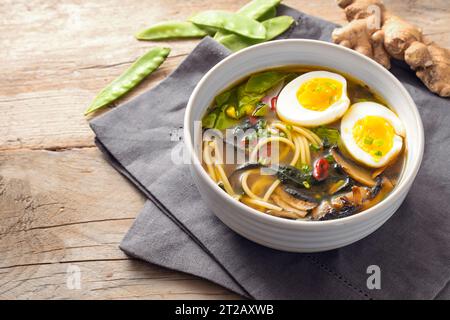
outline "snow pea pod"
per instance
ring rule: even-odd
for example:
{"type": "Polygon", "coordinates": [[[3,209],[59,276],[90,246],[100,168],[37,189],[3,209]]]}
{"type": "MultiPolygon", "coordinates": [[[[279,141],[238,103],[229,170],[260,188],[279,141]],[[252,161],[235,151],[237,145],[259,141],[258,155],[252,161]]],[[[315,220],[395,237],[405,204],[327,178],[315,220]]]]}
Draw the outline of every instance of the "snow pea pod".
{"type": "MultiPolygon", "coordinates": [[[[278,0],[253,0],[245,5],[236,12],[244,15],[249,18],[254,19],[259,21],[263,21],[276,16],[276,6],[282,1],[278,0]]],[[[224,31],[218,31],[214,37],[215,40],[220,42],[220,39],[225,36],[231,33],[224,31]]]]}
{"type": "Polygon", "coordinates": [[[155,47],[139,58],[123,73],[106,87],[99,93],[85,112],[86,115],[106,106],[128,92],[135,87],[147,76],[158,68],[164,61],[170,52],[170,48],[155,47]]]}
{"type": "Polygon", "coordinates": [[[207,35],[207,32],[190,22],[184,21],[164,21],[156,24],[148,28],[137,33],[135,37],[140,40],[158,40],[167,39],[186,38],[203,37],[207,35]]]}
{"type": "Polygon", "coordinates": [[[262,21],[267,19],[268,17],[263,18],[266,14],[270,15],[274,13],[273,9],[280,4],[281,0],[253,0],[238,10],[238,13],[242,14],[249,18],[262,21]]]}
{"type": "Polygon", "coordinates": [[[235,52],[242,49],[262,42],[271,40],[278,36],[287,30],[291,26],[294,21],[293,17],[287,16],[280,16],[261,22],[266,29],[266,37],[264,40],[260,40],[250,39],[234,34],[221,35],[220,37],[214,38],[218,41],[223,45],[232,51],[235,52]]]}
{"type": "Polygon", "coordinates": [[[242,14],[227,12],[225,11],[212,10],[199,13],[190,18],[190,21],[197,25],[217,28],[232,32],[252,39],[265,39],[266,35],[266,31],[263,25],[254,19],[249,18],[242,14]]]}
{"type": "Polygon", "coordinates": [[[277,12],[276,7],[273,7],[270,9],[265,13],[258,18],[256,18],[256,20],[261,22],[275,17],[277,14],[277,12]]]}
{"type": "Polygon", "coordinates": [[[288,76],[289,73],[273,71],[264,72],[252,75],[248,80],[245,86],[245,92],[249,93],[258,94],[264,94],[268,90],[273,87],[288,76]]]}

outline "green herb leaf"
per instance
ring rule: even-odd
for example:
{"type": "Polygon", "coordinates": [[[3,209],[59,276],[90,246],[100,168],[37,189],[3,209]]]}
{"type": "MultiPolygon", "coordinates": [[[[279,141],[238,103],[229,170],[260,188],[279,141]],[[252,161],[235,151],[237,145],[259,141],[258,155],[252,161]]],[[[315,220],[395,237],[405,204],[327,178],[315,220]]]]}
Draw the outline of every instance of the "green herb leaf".
{"type": "Polygon", "coordinates": [[[307,173],[292,166],[279,165],[276,172],[278,179],[280,179],[281,183],[298,187],[303,188],[305,187],[304,183],[305,181],[309,184],[311,183],[312,175],[311,171],[308,171],[307,173]]]}
{"type": "Polygon", "coordinates": [[[374,140],[373,138],[369,137],[365,137],[364,140],[364,144],[368,145],[372,145],[372,144],[374,140]]]}
{"type": "Polygon", "coordinates": [[[340,139],[340,134],[338,130],[337,129],[325,127],[321,126],[313,129],[311,130],[316,133],[323,141],[324,146],[328,147],[329,146],[336,145],[339,143],[340,139]]]}
{"type": "Polygon", "coordinates": [[[375,146],[381,147],[382,145],[383,147],[384,141],[381,139],[375,139],[374,142],[375,146]]]}
{"type": "Polygon", "coordinates": [[[264,93],[257,93],[247,92],[245,88],[246,88],[246,84],[245,83],[241,85],[240,85],[237,90],[238,110],[241,118],[247,115],[251,115],[255,109],[257,104],[264,97],[264,93]]]}

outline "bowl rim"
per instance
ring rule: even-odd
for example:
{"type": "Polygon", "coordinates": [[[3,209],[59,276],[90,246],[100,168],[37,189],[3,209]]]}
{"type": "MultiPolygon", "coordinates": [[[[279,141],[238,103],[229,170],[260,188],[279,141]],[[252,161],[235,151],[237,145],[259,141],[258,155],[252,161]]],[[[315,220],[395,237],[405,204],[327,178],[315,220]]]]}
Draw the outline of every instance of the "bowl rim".
{"type": "Polygon", "coordinates": [[[402,198],[403,193],[407,193],[419,170],[422,161],[424,149],[424,133],[423,124],[419,112],[415,103],[412,98],[403,85],[391,72],[373,60],[358,52],[348,48],[332,43],[319,40],[305,39],[285,39],[281,40],[275,40],[249,47],[232,54],[220,61],[207,72],[197,84],[190,96],[187,105],[184,118],[184,143],[191,161],[189,165],[194,167],[198,172],[200,176],[214,193],[236,208],[241,209],[254,218],[264,223],[273,223],[287,227],[307,227],[313,229],[333,225],[340,225],[354,223],[359,223],[369,219],[371,214],[385,210],[395,199],[402,198]],[[416,120],[414,126],[418,131],[418,138],[415,142],[418,151],[415,158],[412,159],[411,168],[411,174],[405,177],[384,200],[370,208],[356,214],[350,216],[332,220],[316,221],[292,220],[265,214],[236,200],[214,183],[202,166],[194,149],[190,132],[190,120],[193,107],[193,102],[201,89],[203,85],[216,70],[233,60],[238,59],[241,55],[248,54],[254,51],[259,51],[264,48],[275,46],[280,43],[295,43],[307,45],[310,44],[333,48],[362,59],[366,63],[371,64],[379,72],[383,73],[397,85],[399,92],[412,108],[410,110],[416,120]]]}

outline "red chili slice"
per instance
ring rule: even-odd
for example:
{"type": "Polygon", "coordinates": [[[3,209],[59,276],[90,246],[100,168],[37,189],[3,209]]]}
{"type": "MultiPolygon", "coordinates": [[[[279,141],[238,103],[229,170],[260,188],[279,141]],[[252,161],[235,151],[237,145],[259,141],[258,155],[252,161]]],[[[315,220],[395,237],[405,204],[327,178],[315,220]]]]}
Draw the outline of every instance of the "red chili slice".
{"type": "Polygon", "coordinates": [[[255,125],[257,123],[258,119],[258,118],[253,116],[249,116],[249,120],[250,124],[255,125]]]}
{"type": "Polygon", "coordinates": [[[329,163],[325,158],[320,158],[315,162],[314,166],[313,175],[316,180],[321,181],[327,178],[328,177],[329,163]]]}
{"type": "Polygon", "coordinates": [[[277,97],[273,97],[271,100],[271,109],[274,111],[276,111],[277,102],[277,98],[279,97],[275,96],[277,97]]]}

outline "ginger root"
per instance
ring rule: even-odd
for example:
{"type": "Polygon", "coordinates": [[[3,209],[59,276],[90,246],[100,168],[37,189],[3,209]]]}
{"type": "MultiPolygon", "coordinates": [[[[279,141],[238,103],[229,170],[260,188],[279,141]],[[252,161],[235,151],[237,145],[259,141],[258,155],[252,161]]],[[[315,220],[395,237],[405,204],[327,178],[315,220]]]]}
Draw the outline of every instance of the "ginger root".
{"type": "Polygon", "coordinates": [[[436,93],[443,97],[450,97],[450,50],[438,46],[432,43],[428,45],[420,42],[413,42],[405,52],[405,60],[408,65],[410,65],[413,70],[416,70],[416,74],[427,87],[431,91],[436,93]]]}
{"type": "Polygon", "coordinates": [[[351,22],[346,26],[335,30],[332,35],[332,38],[334,42],[346,47],[353,49],[373,59],[387,68],[390,69],[390,56],[386,51],[383,44],[384,40],[384,32],[375,28],[370,28],[373,24],[369,21],[374,17],[368,17],[363,19],[358,19],[351,22]]]}
{"type": "Polygon", "coordinates": [[[355,50],[373,59],[385,67],[390,69],[390,58],[404,60],[416,73],[429,90],[443,97],[450,97],[450,51],[424,39],[421,30],[397,16],[388,11],[381,0],[337,0],[338,5],[343,8],[349,24],[333,31],[332,38],[333,42],[355,50]]]}

